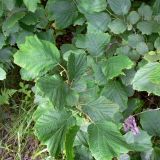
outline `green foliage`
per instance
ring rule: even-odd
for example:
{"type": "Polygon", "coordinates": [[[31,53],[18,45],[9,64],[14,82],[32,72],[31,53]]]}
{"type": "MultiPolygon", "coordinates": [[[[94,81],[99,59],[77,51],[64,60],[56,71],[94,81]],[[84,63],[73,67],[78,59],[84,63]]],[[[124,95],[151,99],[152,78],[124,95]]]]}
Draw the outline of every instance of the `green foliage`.
{"type": "Polygon", "coordinates": [[[54,156],[58,155],[61,151],[64,144],[64,141],[66,137],[66,135],[70,127],[74,126],[75,122],[75,120],[72,116],[71,112],[69,112],[63,111],[59,112],[52,110],[54,111],[49,111],[44,113],[40,116],[36,122],[35,126],[36,128],[36,134],[43,144],[47,145],[47,147],[51,155],[54,156]]]}
{"type": "Polygon", "coordinates": [[[120,155],[120,153],[127,153],[131,148],[125,141],[124,137],[121,134],[117,125],[112,122],[106,121],[97,121],[96,123],[92,124],[88,127],[89,139],[90,148],[93,155],[97,160],[102,160],[111,159],[112,157],[116,157],[120,155]]]}
{"type": "Polygon", "coordinates": [[[40,75],[42,75],[53,68],[58,64],[60,57],[58,49],[55,46],[55,45],[47,41],[41,40],[39,40],[37,36],[30,36],[32,37],[27,37],[25,44],[20,46],[20,50],[14,55],[14,63],[19,65],[32,75],[32,77],[33,79],[40,75]]]}
{"type": "MultiPolygon", "coordinates": [[[[122,159],[124,155],[132,158],[132,151],[137,159],[145,152],[152,150],[152,154],[154,158],[159,154],[159,147],[157,144],[157,139],[151,141],[152,136],[159,136],[158,126],[158,111],[138,113],[147,108],[157,105],[148,100],[145,95],[145,91],[152,96],[160,96],[160,40],[159,36],[160,32],[160,12],[158,7],[160,4],[158,0],[153,3],[143,3],[131,0],[48,0],[44,1],[36,0],[28,1],[30,0],[0,0],[0,80],[4,80],[10,74],[9,70],[17,65],[21,68],[20,72],[22,80],[32,81],[34,86],[35,102],[38,106],[34,114],[35,128],[35,132],[39,140],[46,146],[51,156],[55,158],[73,160],[73,159],[104,160],[109,160],[113,158],[122,159]],[[140,118],[141,126],[138,121],[140,133],[134,136],[132,132],[124,133],[121,123],[131,114],[135,114],[135,117],[140,118]]],[[[7,104],[9,97],[13,95],[5,91],[1,96],[1,104],[7,104]]],[[[27,95],[27,97],[31,97],[31,92],[26,91],[26,86],[21,85],[19,92],[27,95]]]]}
{"type": "Polygon", "coordinates": [[[145,129],[148,133],[149,134],[155,136],[159,136],[160,134],[159,125],[158,121],[159,123],[159,116],[160,118],[159,114],[160,116],[160,111],[146,111],[148,112],[143,112],[145,113],[141,114],[140,118],[143,129],[145,129]]]}
{"type": "Polygon", "coordinates": [[[6,72],[4,71],[5,70],[0,67],[0,80],[4,80],[6,77],[6,72]]]}

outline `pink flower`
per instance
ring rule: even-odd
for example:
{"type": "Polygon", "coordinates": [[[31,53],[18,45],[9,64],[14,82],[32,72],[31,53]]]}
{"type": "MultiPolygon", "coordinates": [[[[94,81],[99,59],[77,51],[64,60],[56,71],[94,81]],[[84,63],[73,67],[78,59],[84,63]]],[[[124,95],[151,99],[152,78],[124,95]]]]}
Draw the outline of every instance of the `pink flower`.
{"type": "Polygon", "coordinates": [[[134,117],[133,116],[130,116],[126,119],[125,120],[123,126],[124,127],[124,131],[127,132],[130,130],[130,132],[131,130],[133,134],[136,135],[139,133],[139,129],[138,128],[134,117]]]}

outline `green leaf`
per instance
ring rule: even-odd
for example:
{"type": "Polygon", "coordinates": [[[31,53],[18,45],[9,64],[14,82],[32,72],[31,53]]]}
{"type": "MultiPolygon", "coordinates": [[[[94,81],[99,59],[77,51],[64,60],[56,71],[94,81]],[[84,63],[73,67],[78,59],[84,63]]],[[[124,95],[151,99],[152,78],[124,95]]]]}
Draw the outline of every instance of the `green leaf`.
{"type": "Polygon", "coordinates": [[[159,66],[158,64],[156,68],[155,68],[153,72],[152,71],[149,77],[149,78],[151,81],[152,82],[156,84],[160,85],[160,73],[159,75],[160,71],[160,63],[159,66]]]}
{"type": "Polygon", "coordinates": [[[120,154],[128,152],[130,148],[128,144],[126,143],[124,138],[121,134],[117,125],[112,122],[108,121],[99,121],[95,123],[90,125],[88,128],[89,137],[89,141],[90,149],[92,153],[96,160],[109,160],[113,158],[113,157],[117,157],[121,155],[120,154]]]}
{"type": "Polygon", "coordinates": [[[10,32],[14,32],[11,30],[17,30],[17,26],[16,25],[20,19],[21,19],[25,16],[25,12],[21,11],[17,11],[19,12],[16,12],[12,14],[8,17],[7,17],[2,26],[3,33],[8,36],[10,33],[10,32]]]}
{"type": "Polygon", "coordinates": [[[105,62],[105,66],[103,70],[104,75],[105,75],[108,80],[113,79],[113,78],[118,76],[120,75],[124,75],[124,72],[121,70],[127,69],[131,69],[133,65],[133,63],[127,56],[121,55],[117,55],[119,56],[114,56],[110,58],[105,62]]]}
{"type": "Polygon", "coordinates": [[[123,84],[127,86],[130,85],[131,85],[131,83],[134,77],[136,72],[135,69],[129,69],[131,70],[127,70],[123,73],[125,74],[119,77],[121,78],[123,84]]]}
{"type": "Polygon", "coordinates": [[[141,16],[143,20],[147,20],[148,21],[152,19],[152,12],[153,14],[152,8],[148,5],[142,4],[140,8],[138,10],[139,15],[141,16]]]}
{"type": "Polygon", "coordinates": [[[152,159],[157,160],[159,160],[160,154],[160,148],[156,147],[155,147],[152,154],[152,159]]]}
{"type": "Polygon", "coordinates": [[[54,12],[53,8],[54,4],[56,1],[57,0],[48,0],[45,7],[45,11],[48,19],[51,21],[55,20],[54,17],[54,12]]]}
{"type": "Polygon", "coordinates": [[[68,132],[67,132],[65,144],[65,148],[66,152],[67,160],[74,160],[75,155],[74,157],[73,145],[76,135],[79,129],[79,126],[75,126],[71,128],[70,128],[68,132]]]}
{"type": "Polygon", "coordinates": [[[103,33],[100,32],[96,33],[88,33],[85,35],[81,35],[77,36],[76,45],[79,48],[86,48],[87,50],[92,56],[97,57],[103,55],[105,51],[105,49],[107,46],[107,45],[110,41],[111,36],[107,33],[103,33]]]}
{"type": "Polygon", "coordinates": [[[105,10],[107,6],[107,4],[106,0],[76,0],[78,8],[80,11],[80,12],[85,13],[87,13],[100,12],[105,10]]]}
{"type": "Polygon", "coordinates": [[[119,106],[111,101],[102,96],[101,96],[97,99],[92,101],[87,103],[88,104],[83,105],[82,108],[83,112],[87,114],[93,121],[96,121],[108,119],[113,119],[116,112],[117,113],[119,109],[119,106]]]}
{"type": "Polygon", "coordinates": [[[141,55],[143,55],[149,51],[149,49],[146,43],[144,42],[139,42],[136,46],[136,48],[137,52],[141,55]]]}
{"type": "Polygon", "coordinates": [[[57,109],[62,109],[66,104],[66,97],[68,93],[69,89],[67,85],[68,84],[65,84],[61,78],[57,76],[48,77],[50,76],[46,77],[44,77],[39,79],[36,84],[36,85],[40,90],[42,92],[44,96],[48,97],[53,104],[54,104],[57,109]]]}
{"type": "Polygon", "coordinates": [[[155,136],[160,136],[160,123],[159,125],[160,117],[160,111],[158,110],[153,110],[149,111],[149,110],[141,114],[140,115],[140,122],[142,126],[142,128],[150,134],[150,135],[155,136]]]}
{"type": "Polygon", "coordinates": [[[151,149],[152,149],[151,135],[150,137],[147,133],[147,132],[140,130],[140,133],[136,134],[138,135],[133,135],[133,133],[131,131],[125,134],[125,138],[128,144],[130,144],[135,151],[144,152],[142,151],[147,151],[151,149]]]}
{"type": "MultiPolygon", "coordinates": [[[[3,5],[5,5],[5,7],[8,9],[6,10],[12,11],[16,5],[16,0],[4,0],[6,1],[2,0],[3,5]]],[[[3,6],[3,7],[4,7],[4,6],[3,6]]]]}
{"type": "Polygon", "coordinates": [[[77,17],[78,15],[77,9],[75,4],[73,0],[55,0],[54,4],[53,2],[52,8],[56,24],[57,27],[61,29],[63,29],[67,27],[72,24],[77,17]]]}
{"type": "Polygon", "coordinates": [[[0,34],[0,49],[2,49],[2,48],[5,44],[6,37],[1,33],[0,34]]]}
{"type": "Polygon", "coordinates": [[[79,101],[79,96],[78,92],[77,92],[73,89],[71,90],[69,90],[68,94],[67,92],[66,102],[68,106],[77,106],[79,101]]]}
{"type": "Polygon", "coordinates": [[[110,15],[104,12],[98,12],[100,13],[87,14],[86,16],[88,24],[89,23],[95,27],[96,29],[96,30],[104,32],[107,31],[108,27],[109,22],[110,24],[111,18],[112,17],[108,16],[110,15]]]}
{"type": "Polygon", "coordinates": [[[47,148],[50,153],[51,156],[53,156],[57,157],[60,152],[61,154],[62,148],[63,150],[64,142],[66,137],[67,131],[68,133],[69,128],[75,125],[75,120],[72,116],[71,112],[61,111],[62,112],[56,111],[50,111],[48,112],[43,114],[36,122],[35,126],[36,134],[40,141],[45,145],[47,145],[47,148]]]}
{"type": "Polygon", "coordinates": [[[135,11],[131,11],[127,17],[128,22],[133,25],[137,23],[138,22],[140,18],[139,14],[135,11]]]}
{"type": "Polygon", "coordinates": [[[154,45],[154,47],[158,50],[160,50],[160,38],[159,37],[155,40],[154,45]]]}
{"type": "Polygon", "coordinates": [[[152,51],[148,52],[148,53],[144,55],[144,59],[148,61],[149,62],[156,62],[160,60],[160,53],[158,52],[156,53],[155,51],[152,51]]]}
{"type": "Polygon", "coordinates": [[[128,37],[128,45],[133,48],[137,48],[136,47],[139,43],[144,41],[144,40],[143,36],[142,36],[138,34],[130,34],[128,37]]]}
{"type": "Polygon", "coordinates": [[[6,79],[6,74],[5,70],[0,67],[0,80],[2,80],[6,79]]]}
{"type": "Polygon", "coordinates": [[[105,86],[102,91],[101,95],[106,97],[106,98],[111,100],[112,101],[116,103],[120,106],[120,111],[124,111],[127,107],[128,97],[127,98],[127,93],[123,85],[118,81],[109,81],[105,86]]]}
{"type": "Polygon", "coordinates": [[[85,53],[81,53],[77,54],[73,52],[74,53],[71,53],[68,59],[68,70],[69,78],[70,82],[74,80],[79,80],[81,76],[85,73],[87,66],[87,55],[86,57],[85,53]]]}
{"type": "Polygon", "coordinates": [[[31,76],[32,75],[34,76],[31,78],[36,78],[37,76],[45,74],[47,72],[55,67],[58,63],[60,59],[60,55],[58,50],[55,45],[47,41],[41,40],[38,39],[37,36],[29,36],[28,38],[27,36],[25,43],[21,45],[20,46],[20,50],[16,52],[16,53],[14,56],[14,63],[25,69],[25,70],[30,72],[31,76]]]}
{"type": "Polygon", "coordinates": [[[160,95],[160,85],[152,82],[151,80],[152,78],[150,77],[157,67],[159,67],[160,65],[160,64],[156,62],[154,63],[149,63],[140,68],[135,75],[135,76],[132,82],[133,86],[134,91],[135,90],[142,91],[147,91],[149,94],[152,93],[156,95],[160,95]]]}
{"type": "Polygon", "coordinates": [[[23,0],[24,4],[25,4],[29,11],[34,12],[35,12],[35,11],[37,8],[37,4],[40,3],[40,0],[31,0],[33,1],[29,0],[23,0]]]}
{"type": "Polygon", "coordinates": [[[152,33],[156,33],[160,31],[160,27],[158,23],[154,21],[142,21],[137,24],[137,28],[143,33],[141,34],[151,35],[152,33]]]}
{"type": "Polygon", "coordinates": [[[113,21],[109,23],[108,27],[110,28],[111,32],[113,32],[115,34],[120,34],[124,32],[125,30],[126,32],[127,27],[125,23],[120,19],[117,19],[113,20],[113,21]]]}
{"type": "Polygon", "coordinates": [[[98,82],[98,85],[105,85],[107,81],[107,80],[103,72],[102,71],[102,65],[104,64],[96,64],[91,68],[93,68],[95,80],[97,84],[98,82]]]}
{"type": "Polygon", "coordinates": [[[130,9],[131,5],[131,1],[129,0],[108,0],[108,2],[113,12],[117,14],[118,15],[123,15],[127,14],[130,9]]]}
{"type": "Polygon", "coordinates": [[[36,25],[38,22],[39,21],[37,15],[35,13],[29,12],[21,19],[21,23],[22,22],[27,25],[36,25]]]}

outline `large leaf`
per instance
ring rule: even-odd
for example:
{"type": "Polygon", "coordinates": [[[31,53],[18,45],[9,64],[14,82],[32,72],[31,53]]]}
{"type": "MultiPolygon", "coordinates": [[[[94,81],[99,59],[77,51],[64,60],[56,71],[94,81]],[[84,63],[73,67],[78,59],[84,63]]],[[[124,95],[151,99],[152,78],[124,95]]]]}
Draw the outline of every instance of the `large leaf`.
{"type": "Polygon", "coordinates": [[[5,70],[0,67],[0,80],[4,80],[6,78],[6,74],[5,70]]]}
{"type": "Polygon", "coordinates": [[[160,120],[160,113],[159,109],[158,111],[154,110],[156,111],[152,110],[154,111],[149,111],[145,112],[140,115],[140,121],[143,128],[145,130],[151,135],[154,136],[160,136],[160,122],[159,124],[160,120]]]}
{"type": "Polygon", "coordinates": [[[117,55],[119,56],[114,56],[110,58],[106,61],[105,66],[103,70],[104,74],[105,74],[107,79],[110,80],[108,79],[113,79],[113,78],[118,76],[120,75],[124,75],[124,72],[121,70],[127,69],[131,69],[133,65],[133,63],[127,56],[121,55],[117,55]]]}
{"type": "Polygon", "coordinates": [[[23,0],[24,4],[25,4],[29,11],[35,12],[35,11],[37,8],[37,4],[40,3],[40,0],[31,0],[33,1],[29,0],[23,0]]]}
{"type": "Polygon", "coordinates": [[[131,6],[131,1],[129,0],[108,0],[108,2],[110,6],[114,13],[118,14],[119,15],[123,15],[127,14],[131,6]]]}
{"type": "Polygon", "coordinates": [[[110,42],[110,38],[111,36],[107,33],[103,33],[99,32],[101,33],[88,33],[85,35],[80,35],[77,37],[76,46],[80,48],[87,48],[87,50],[92,56],[97,57],[103,55],[106,47],[108,46],[106,45],[110,42]]]}
{"type": "Polygon", "coordinates": [[[111,81],[107,83],[103,89],[101,94],[112,101],[118,104],[119,104],[120,107],[120,111],[124,111],[127,107],[128,97],[127,98],[127,93],[123,85],[118,81],[111,81]]]}
{"type": "MultiPolygon", "coordinates": [[[[158,66],[160,69],[160,64],[156,62],[154,63],[149,63],[139,69],[135,75],[135,76],[132,82],[133,86],[134,89],[140,91],[147,91],[149,93],[153,93],[157,95],[160,95],[160,84],[153,83],[152,80],[152,76],[151,76],[157,68],[158,66]]],[[[160,76],[159,75],[159,73],[155,74],[157,75],[154,75],[154,79],[155,81],[155,76],[160,76]]]]}
{"type": "Polygon", "coordinates": [[[75,126],[71,128],[70,128],[68,132],[67,133],[66,137],[65,146],[66,152],[67,160],[74,160],[74,156],[73,145],[76,135],[79,129],[79,126],[75,126]]]}
{"type": "Polygon", "coordinates": [[[68,89],[69,91],[67,84],[64,83],[62,79],[57,76],[54,76],[50,77],[45,77],[41,78],[37,81],[36,85],[40,90],[43,94],[45,96],[49,98],[51,102],[55,105],[56,108],[61,109],[66,105],[66,97],[68,93],[68,89]]]}
{"type": "Polygon", "coordinates": [[[84,112],[94,121],[96,121],[104,119],[109,119],[114,117],[115,113],[117,113],[119,109],[119,106],[111,101],[102,96],[97,99],[93,101],[89,102],[83,106],[82,107],[83,112],[84,112]]]}
{"type": "Polygon", "coordinates": [[[71,81],[80,79],[81,75],[83,75],[85,73],[87,66],[87,55],[86,57],[85,53],[78,53],[80,54],[71,53],[68,59],[68,66],[69,80],[71,81]]]}
{"type": "Polygon", "coordinates": [[[29,36],[28,38],[27,36],[25,43],[21,45],[20,46],[20,50],[16,52],[16,53],[14,56],[14,63],[18,65],[31,73],[33,76],[32,78],[36,78],[38,76],[43,74],[52,69],[58,64],[60,57],[59,51],[58,50],[55,45],[47,41],[41,40],[38,39],[37,36],[29,36]]]}
{"type": "Polygon", "coordinates": [[[112,122],[108,121],[99,121],[93,124],[92,124],[88,127],[89,139],[90,151],[91,149],[92,154],[96,159],[97,160],[109,160],[120,155],[122,153],[127,153],[130,148],[128,144],[126,143],[124,138],[121,134],[117,125],[112,122]]]}
{"type": "Polygon", "coordinates": [[[107,5],[107,4],[106,0],[76,0],[78,8],[80,11],[80,12],[85,13],[87,12],[90,13],[104,11],[106,9],[107,5]]]}
{"type": "Polygon", "coordinates": [[[55,2],[53,4],[52,8],[53,12],[57,27],[62,29],[68,27],[70,25],[71,25],[78,15],[77,9],[75,4],[73,0],[55,0],[55,2]]]}
{"type": "Polygon", "coordinates": [[[58,156],[58,155],[62,150],[63,148],[66,135],[70,127],[75,125],[75,121],[73,117],[72,116],[71,112],[61,111],[62,112],[56,111],[49,111],[49,112],[42,114],[38,120],[37,120],[35,125],[36,133],[36,134],[41,142],[46,145],[47,145],[48,151],[49,151],[51,156],[58,156]]]}

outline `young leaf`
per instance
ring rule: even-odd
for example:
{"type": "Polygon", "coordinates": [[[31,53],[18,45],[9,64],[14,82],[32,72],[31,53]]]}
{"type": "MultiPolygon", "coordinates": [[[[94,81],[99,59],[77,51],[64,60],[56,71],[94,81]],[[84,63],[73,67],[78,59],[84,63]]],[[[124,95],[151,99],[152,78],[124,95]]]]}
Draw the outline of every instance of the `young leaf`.
{"type": "Polygon", "coordinates": [[[109,160],[113,158],[114,157],[116,157],[123,153],[127,153],[131,148],[125,141],[124,137],[121,134],[117,125],[112,122],[108,121],[97,121],[96,123],[92,124],[88,127],[89,139],[90,151],[91,149],[92,154],[96,159],[97,160],[109,160]]]}
{"type": "Polygon", "coordinates": [[[66,135],[70,127],[74,126],[75,124],[75,120],[72,116],[71,112],[61,111],[50,111],[41,115],[38,119],[36,122],[35,126],[36,134],[41,142],[45,145],[47,145],[47,148],[51,156],[53,156],[57,157],[61,152],[63,148],[66,135]]]}
{"type": "Polygon", "coordinates": [[[31,73],[32,76],[33,74],[33,78],[37,78],[36,77],[45,73],[54,68],[59,62],[60,58],[60,54],[58,50],[55,45],[47,41],[41,40],[36,37],[38,36],[29,36],[28,38],[27,36],[25,43],[21,45],[20,46],[20,50],[16,52],[16,53],[14,56],[14,63],[18,65],[31,73]]]}

